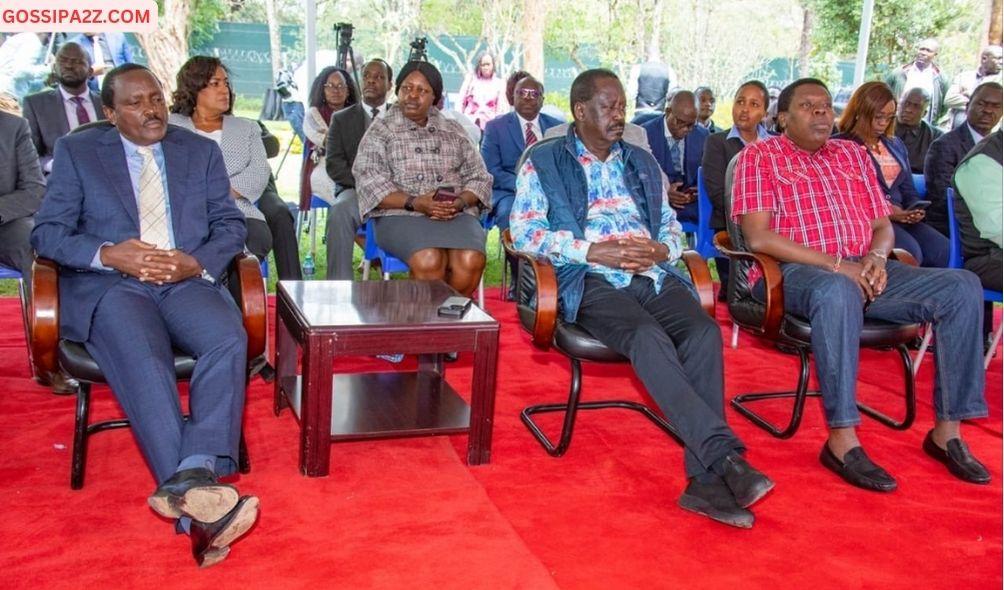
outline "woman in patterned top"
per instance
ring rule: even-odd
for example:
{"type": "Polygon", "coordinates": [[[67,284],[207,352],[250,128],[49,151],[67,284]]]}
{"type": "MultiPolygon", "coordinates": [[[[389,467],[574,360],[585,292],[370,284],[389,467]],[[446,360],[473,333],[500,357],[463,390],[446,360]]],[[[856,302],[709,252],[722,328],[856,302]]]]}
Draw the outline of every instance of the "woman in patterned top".
{"type": "MultiPolygon", "coordinates": [[[[245,216],[248,232],[246,243],[247,249],[261,260],[272,250],[273,236],[271,227],[275,223],[289,234],[293,233],[293,221],[286,206],[261,208],[261,201],[270,181],[271,171],[261,137],[262,131],[257,122],[233,115],[234,94],[229,79],[229,71],[219,58],[207,56],[194,56],[185,63],[177,74],[177,90],[173,93],[169,123],[180,126],[212,140],[220,146],[231,185],[231,193],[238,207],[245,216]],[[287,217],[281,224],[266,220],[265,210],[287,217]]],[[[294,278],[281,268],[280,278],[294,278]]],[[[274,193],[269,193],[269,198],[279,199],[274,193]]],[[[298,273],[299,265],[290,271],[298,273]]],[[[281,258],[277,250],[277,261],[281,258]]]]}
{"type": "Polygon", "coordinates": [[[481,208],[490,209],[492,178],[477,150],[459,123],[445,118],[433,105],[441,100],[443,88],[441,74],[428,62],[408,62],[402,69],[394,84],[399,103],[388,108],[386,115],[372,122],[360,144],[353,168],[361,216],[373,220],[376,238],[380,247],[408,264],[413,278],[428,280],[442,279],[464,296],[470,296],[478,285],[485,263],[485,233],[479,221],[481,208]]]}
{"type": "Polygon", "coordinates": [[[852,140],[864,146],[873,161],[879,182],[889,201],[892,211],[889,217],[895,234],[895,247],[906,250],[915,257],[922,266],[943,268],[947,267],[949,246],[947,238],[922,221],[925,215],[924,209],[911,209],[911,205],[920,200],[913,183],[908,153],[901,139],[894,135],[897,104],[890,88],[884,82],[874,81],[863,84],[855,91],[847,105],[838,124],[840,134],[835,138],[852,140]]]}

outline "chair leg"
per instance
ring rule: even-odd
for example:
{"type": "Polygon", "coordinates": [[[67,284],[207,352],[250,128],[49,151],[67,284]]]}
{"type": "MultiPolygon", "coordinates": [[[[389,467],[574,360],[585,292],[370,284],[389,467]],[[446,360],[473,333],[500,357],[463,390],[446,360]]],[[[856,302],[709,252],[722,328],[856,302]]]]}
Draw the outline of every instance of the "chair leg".
{"type": "Polygon", "coordinates": [[[361,280],[364,281],[368,281],[370,277],[370,270],[371,264],[369,260],[364,258],[362,263],[361,280]]]}
{"type": "Polygon", "coordinates": [[[738,347],[739,327],[737,323],[733,322],[732,324],[731,349],[737,349],[738,347]]]}
{"type": "Polygon", "coordinates": [[[71,462],[71,489],[77,490],[82,489],[85,469],[87,449],[90,391],[90,383],[80,382],[78,387],[74,434],[71,462]]]}
{"type": "Polygon", "coordinates": [[[579,403],[582,377],[580,361],[571,357],[572,376],[567,403],[541,404],[527,407],[522,410],[520,417],[524,424],[551,457],[561,457],[568,449],[573,433],[577,411],[612,408],[628,409],[641,413],[666,433],[675,438],[679,438],[673,427],[662,417],[642,403],[623,400],[608,400],[579,403]],[[565,411],[561,435],[556,446],[533,419],[533,414],[565,411]]]}
{"type": "Polygon", "coordinates": [[[920,346],[912,363],[912,373],[914,376],[918,373],[925,354],[933,338],[933,326],[929,324],[926,325],[925,333],[920,346]]]}
{"type": "Polygon", "coordinates": [[[862,403],[857,404],[858,409],[864,414],[891,428],[898,430],[907,430],[914,423],[916,406],[915,401],[915,393],[914,370],[907,347],[901,343],[897,348],[903,364],[905,388],[905,409],[903,421],[898,421],[862,403]]]}
{"type": "Polygon", "coordinates": [[[820,397],[820,392],[808,392],[809,374],[809,362],[808,351],[802,346],[794,347],[800,358],[800,371],[797,387],[794,391],[759,393],[748,393],[735,396],[731,401],[731,405],[741,414],[758,426],[777,438],[785,439],[789,438],[798,430],[802,416],[806,397],[820,397]],[[782,398],[794,398],[794,405],[789,423],[783,430],[770,422],[746,406],[745,403],[769,399],[780,399],[782,398]]]}
{"type": "Polygon", "coordinates": [[[991,361],[1002,338],[1002,332],[1004,332],[1004,323],[1001,323],[994,332],[992,337],[991,342],[984,359],[984,369],[987,369],[991,361]]]}
{"type": "Polygon", "coordinates": [[[250,460],[243,428],[242,429],[239,444],[238,467],[240,473],[245,474],[249,473],[251,470],[250,460]]]}

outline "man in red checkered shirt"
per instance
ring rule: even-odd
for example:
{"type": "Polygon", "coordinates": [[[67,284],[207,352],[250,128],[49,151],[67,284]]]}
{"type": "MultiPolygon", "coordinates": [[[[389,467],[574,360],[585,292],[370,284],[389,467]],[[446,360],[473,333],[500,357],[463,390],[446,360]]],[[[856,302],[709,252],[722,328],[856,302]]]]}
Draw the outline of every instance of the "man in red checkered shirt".
{"type": "MultiPolygon", "coordinates": [[[[938,339],[934,396],[935,424],[922,443],[925,453],[945,464],[954,475],[968,482],[986,484],[991,478],[985,467],[973,457],[960,436],[960,420],[987,416],[981,343],[982,293],[978,278],[966,270],[918,268],[887,260],[894,241],[886,198],[877,181],[875,169],[863,147],[848,141],[830,139],[834,118],[830,93],[821,81],[805,78],[792,83],[778,97],[778,112],[786,134],[753,144],[739,154],[735,169],[732,215],[740,224],[745,241],[752,251],[767,254],[781,261],[785,312],[806,318],[812,326],[812,348],[830,434],[819,458],[824,465],[855,486],[886,493],[896,488],[896,480],[866,456],[855,433],[860,420],[855,399],[860,334],[864,317],[898,323],[933,322],[938,339]]],[[[764,292],[757,268],[749,275],[755,294],[764,292]]]]}

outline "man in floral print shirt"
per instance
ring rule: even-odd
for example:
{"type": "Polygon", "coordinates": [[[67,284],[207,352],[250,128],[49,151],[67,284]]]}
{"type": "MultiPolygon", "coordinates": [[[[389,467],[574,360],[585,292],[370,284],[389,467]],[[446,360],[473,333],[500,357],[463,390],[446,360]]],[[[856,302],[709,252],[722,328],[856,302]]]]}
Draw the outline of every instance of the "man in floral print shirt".
{"type": "Polygon", "coordinates": [[[535,146],[518,174],[510,227],[516,249],[548,258],[555,265],[563,321],[577,323],[605,345],[628,358],[646,389],[678,432],[685,446],[685,467],[689,483],[679,501],[681,507],[730,525],[747,528],[753,525],[753,514],[747,508],[773,488],[773,482],[750,466],[741,456],[745,448],[724,421],[721,332],[716,322],[703,311],[688,280],[671,265],[682,255],[682,231],[669,204],[658,165],[649,153],[622,140],[625,123],[625,94],[619,79],[607,69],[583,72],[572,85],[570,99],[574,120],[566,136],[535,146]]]}

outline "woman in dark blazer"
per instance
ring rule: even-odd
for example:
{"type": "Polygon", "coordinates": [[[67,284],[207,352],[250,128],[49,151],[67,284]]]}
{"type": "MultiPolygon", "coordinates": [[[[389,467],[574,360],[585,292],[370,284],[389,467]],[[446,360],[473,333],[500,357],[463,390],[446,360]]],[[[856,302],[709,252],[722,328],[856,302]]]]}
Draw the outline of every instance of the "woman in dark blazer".
{"type": "MultiPolygon", "coordinates": [[[[769,102],[769,94],[765,85],[758,81],[752,80],[742,84],[735,93],[732,111],[733,127],[727,130],[720,131],[709,136],[705,144],[702,162],[702,172],[704,185],[712,205],[711,228],[716,232],[726,229],[724,200],[732,196],[725,195],[726,171],[731,160],[747,145],[769,136],[762,122],[766,114],[769,102]]],[[[719,299],[725,301],[728,273],[728,257],[715,257],[716,265],[722,287],[719,292],[719,299]]]]}
{"type": "Polygon", "coordinates": [[[853,141],[865,147],[874,163],[877,179],[887,196],[892,212],[889,216],[895,235],[895,247],[906,250],[915,257],[922,266],[943,268],[948,266],[949,243],[946,237],[923,221],[925,214],[924,209],[910,209],[911,205],[920,200],[913,183],[907,148],[899,138],[894,135],[897,103],[891,90],[884,82],[874,81],[863,84],[854,92],[838,123],[839,133],[835,138],[853,141]]]}

